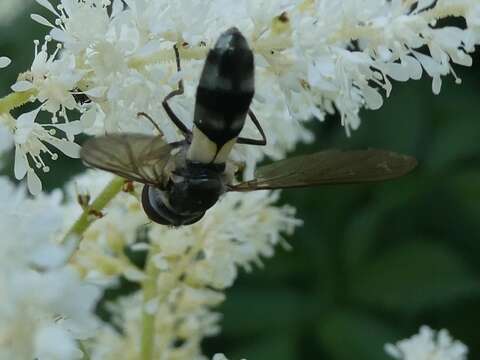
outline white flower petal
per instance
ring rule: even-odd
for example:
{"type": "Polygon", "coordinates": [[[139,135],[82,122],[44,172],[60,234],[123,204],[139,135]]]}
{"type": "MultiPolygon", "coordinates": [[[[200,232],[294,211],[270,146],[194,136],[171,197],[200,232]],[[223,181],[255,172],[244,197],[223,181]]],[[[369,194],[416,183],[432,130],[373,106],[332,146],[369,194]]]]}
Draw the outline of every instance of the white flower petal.
{"type": "Polygon", "coordinates": [[[442,84],[442,80],[440,76],[435,76],[433,77],[432,86],[432,90],[435,95],[437,95],[440,93],[442,84]]]}
{"type": "Polygon", "coordinates": [[[131,251],[138,252],[142,252],[147,251],[151,248],[150,244],[149,244],[145,242],[138,242],[130,246],[131,251]]]}
{"type": "Polygon", "coordinates": [[[76,342],[68,332],[59,326],[51,325],[41,329],[37,333],[35,339],[35,357],[41,359],[64,359],[66,360],[81,359],[83,354],[77,347],[76,342]]]}
{"type": "Polygon", "coordinates": [[[8,57],[0,57],[0,68],[4,68],[10,65],[11,61],[8,57]]]}
{"type": "Polygon", "coordinates": [[[422,67],[418,60],[412,56],[406,56],[404,60],[409,69],[410,77],[411,78],[415,80],[417,80],[421,79],[423,71],[422,67]]]}
{"type": "Polygon", "coordinates": [[[103,86],[102,87],[98,87],[90,89],[86,91],[84,91],[84,94],[90,97],[102,97],[105,93],[108,88],[103,86]]]}
{"type": "Polygon", "coordinates": [[[21,114],[17,119],[16,122],[17,128],[16,133],[20,129],[24,128],[28,128],[28,130],[31,130],[37,117],[39,112],[42,108],[40,107],[36,109],[26,113],[21,114]]]}
{"type": "Polygon", "coordinates": [[[32,14],[30,15],[31,19],[40,24],[43,25],[54,28],[54,25],[50,23],[47,19],[40,15],[36,14],[32,14]]]}
{"type": "Polygon", "coordinates": [[[31,82],[27,81],[20,81],[11,86],[11,89],[16,92],[23,92],[32,89],[33,85],[31,82]]]}
{"type": "Polygon", "coordinates": [[[367,87],[363,88],[363,93],[366,103],[370,109],[375,110],[379,109],[383,104],[383,100],[382,96],[378,93],[378,91],[372,88],[367,86],[367,87]]]}
{"type": "Polygon", "coordinates": [[[86,111],[81,117],[80,120],[85,130],[90,128],[95,125],[96,116],[97,112],[95,107],[92,107],[86,111]]]}
{"type": "Polygon", "coordinates": [[[224,354],[220,353],[219,354],[215,354],[212,359],[213,360],[228,360],[226,356],[224,354]]]}
{"type": "Polygon", "coordinates": [[[51,3],[47,0],[36,0],[36,2],[47,9],[54,14],[58,16],[58,14],[57,12],[51,3]]]}
{"type": "Polygon", "coordinates": [[[112,12],[112,17],[116,17],[116,16],[120,15],[124,8],[124,5],[122,0],[115,0],[113,1],[112,12]]]}
{"type": "Polygon", "coordinates": [[[72,142],[62,139],[52,138],[51,138],[44,140],[54,146],[64,153],[66,155],[72,158],[79,158],[80,156],[80,152],[81,146],[73,142],[72,142]]]}
{"type": "Polygon", "coordinates": [[[140,282],[146,279],[147,277],[143,272],[135,268],[129,267],[124,273],[125,278],[126,278],[131,281],[136,282],[140,282]]]}
{"type": "Polygon", "coordinates": [[[389,76],[395,80],[405,82],[403,81],[407,81],[410,77],[410,73],[408,67],[401,65],[403,64],[395,63],[389,63],[385,65],[386,71],[389,76]]]}
{"type": "Polygon", "coordinates": [[[24,178],[27,172],[27,163],[25,158],[25,154],[21,151],[19,146],[17,144],[15,148],[14,173],[15,177],[18,181],[24,178]]]}
{"type": "Polygon", "coordinates": [[[67,136],[68,141],[73,142],[75,136],[81,133],[83,133],[82,132],[84,128],[82,123],[78,120],[74,121],[71,121],[67,123],[54,125],[54,127],[64,132],[68,135],[67,136]]]}
{"type": "Polygon", "coordinates": [[[42,189],[42,184],[39,177],[37,175],[32,169],[27,169],[27,182],[28,188],[31,194],[34,195],[38,195],[41,193],[42,189]]]}
{"type": "Polygon", "coordinates": [[[66,43],[71,42],[73,39],[71,35],[70,35],[66,32],[57,28],[53,28],[50,32],[50,34],[55,41],[66,43]]]}

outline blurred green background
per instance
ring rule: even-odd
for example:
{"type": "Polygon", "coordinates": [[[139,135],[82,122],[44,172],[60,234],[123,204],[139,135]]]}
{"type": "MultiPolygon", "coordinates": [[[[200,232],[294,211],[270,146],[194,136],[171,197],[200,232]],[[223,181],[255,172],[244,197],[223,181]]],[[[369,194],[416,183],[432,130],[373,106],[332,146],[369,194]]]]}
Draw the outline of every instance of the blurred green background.
{"type": "MultiPolygon", "coordinates": [[[[474,68],[455,67],[464,83],[456,86],[452,78],[445,78],[440,96],[432,95],[430,79],[404,84],[396,82],[392,94],[380,111],[365,111],[361,128],[348,139],[335,116],[322,123],[312,121],[311,128],[316,134],[316,144],[298,147],[298,154],[329,148],[384,148],[413,155],[419,159],[418,169],[412,174],[399,180],[373,185],[340,186],[284,191],[282,201],[295,206],[304,224],[289,241],[294,250],[287,252],[279,248],[275,257],[266,261],[266,269],[258,269],[252,274],[242,274],[234,287],[227,292],[227,300],[220,310],[224,315],[222,335],[205,341],[205,351],[210,354],[221,351],[233,358],[288,360],[298,359],[369,360],[388,359],[383,350],[383,344],[414,335],[423,323],[436,329],[447,328],[455,338],[462,340],[470,349],[469,359],[480,359],[480,260],[480,57],[477,51],[474,68]]],[[[0,96],[6,95],[18,72],[27,69],[32,60],[33,38],[43,38],[45,29],[33,23],[25,12],[10,22],[0,21],[0,55],[7,55],[15,61],[0,77],[0,96]]],[[[57,187],[82,168],[80,162],[73,168],[70,161],[59,177],[59,169],[47,178],[47,187],[57,187]]],[[[6,173],[12,174],[11,160],[6,166],[6,173]]]]}

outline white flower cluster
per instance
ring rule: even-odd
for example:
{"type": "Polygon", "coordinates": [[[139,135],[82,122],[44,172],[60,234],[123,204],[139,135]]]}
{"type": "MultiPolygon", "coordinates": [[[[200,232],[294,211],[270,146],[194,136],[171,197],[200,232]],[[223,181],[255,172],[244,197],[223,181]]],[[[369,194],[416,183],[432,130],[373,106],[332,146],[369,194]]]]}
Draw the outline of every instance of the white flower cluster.
{"type": "Polygon", "coordinates": [[[139,359],[142,351],[141,343],[145,333],[145,316],[151,318],[152,327],[147,334],[152,337],[153,353],[174,359],[202,359],[200,344],[203,337],[218,334],[220,315],[211,310],[225,299],[222,290],[233,284],[239,266],[249,269],[251,263],[260,263],[260,256],[271,256],[276,245],[282,242],[281,233],[291,233],[300,222],[293,218],[294,210],[288,207],[279,208],[272,205],[278,198],[276,193],[263,192],[241,196],[234,194],[226,197],[200,222],[189,227],[172,229],[158,225],[150,225],[140,206],[137,186],[132,193],[122,192],[104,210],[99,219],[83,234],[80,248],[66,266],[72,250],[70,245],[57,245],[69,227],[82,211],[76,199],[78,194],[89,193],[93,198],[113,178],[109,173],[91,171],[73,180],[67,187],[68,195],[64,200],[59,192],[28,199],[24,191],[15,189],[7,180],[0,178],[0,192],[2,203],[12,205],[1,209],[0,230],[9,236],[0,241],[0,285],[1,289],[0,324],[0,359],[81,359],[86,348],[92,359],[139,359]],[[115,325],[123,331],[119,332],[108,324],[101,324],[94,314],[94,308],[102,290],[115,285],[121,276],[140,284],[141,290],[110,305],[115,325]],[[145,269],[138,267],[129,257],[128,253],[144,253],[148,251],[148,259],[145,269]],[[138,236],[144,228],[144,236],[138,236]]]}
{"type": "Polygon", "coordinates": [[[406,360],[463,360],[467,359],[468,348],[458,340],[453,340],[447,330],[441,330],[437,332],[426,326],[421,326],[419,333],[407,339],[400,341],[395,344],[387,344],[385,347],[386,352],[395,359],[406,360]]]}
{"type": "MultiPolygon", "coordinates": [[[[33,245],[26,251],[19,241],[6,242],[10,250],[37,256],[30,272],[37,277],[29,281],[16,282],[23,272],[17,268],[5,272],[6,280],[16,279],[4,293],[13,295],[11,309],[18,318],[23,315],[28,321],[18,321],[22,331],[7,326],[8,320],[0,318],[0,329],[5,329],[5,359],[37,358],[41,360],[81,358],[84,350],[94,359],[139,359],[150,343],[152,356],[180,359],[202,358],[200,345],[203,337],[218,334],[220,315],[211,310],[224,300],[223,290],[234,283],[239,266],[249,270],[252,263],[261,264],[260,257],[271,256],[276,245],[282,242],[281,234],[290,234],[300,222],[294,218],[294,210],[288,207],[277,208],[273,204],[278,198],[278,193],[234,194],[227,196],[200,222],[190,227],[175,229],[150,224],[141,207],[137,185],[131,193],[121,192],[102,213],[89,215],[98,218],[82,235],[79,249],[72,256],[70,246],[45,246],[45,240],[62,237],[84,210],[77,203],[77,196],[87,194],[94,199],[113,177],[107,173],[92,170],[76,178],[67,186],[66,202],[62,205],[58,193],[52,197],[41,194],[41,181],[31,166],[50,171],[44,154],[55,160],[58,156],[54,148],[72,157],[78,156],[79,147],[74,140],[81,132],[97,133],[98,113],[109,100],[104,99],[83,104],[76,101],[75,96],[82,95],[95,100],[95,96],[104,96],[105,88],[80,91],[78,83],[92,70],[78,70],[72,57],[64,49],[61,57],[46,54],[51,38],[47,37],[44,45],[36,44],[34,63],[30,72],[23,74],[12,88],[17,95],[42,103],[33,110],[14,119],[9,112],[0,115],[7,131],[15,136],[15,176],[20,179],[26,175],[29,192],[40,194],[36,201],[51,199],[53,211],[42,208],[44,215],[32,220],[37,214],[30,204],[21,203],[16,206],[25,210],[31,226],[17,222],[18,238],[29,239],[27,230],[42,225],[46,230],[37,234],[38,255],[33,245]],[[99,289],[83,283],[95,284],[103,289],[117,284],[121,276],[140,284],[140,291],[111,305],[115,325],[123,331],[118,332],[108,324],[97,324],[93,307],[99,295],[99,289]],[[149,253],[145,268],[137,266],[127,255],[131,253],[149,253]],[[52,121],[45,124],[36,120],[42,110],[53,114],[52,121]],[[69,111],[76,109],[83,113],[81,120],[68,120],[69,111]],[[48,226],[47,215],[56,219],[56,227],[48,226]],[[18,333],[18,345],[12,342],[10,331],[18,333]],[[39,297],[24,289],[38,289],[39,297]],[[22,301],[31,303],[26,310],[22,305],[22,301]],[[99,325],[98,331],[94,331],[91,324],[99,325]],[[19,291],[24,298],[14,296],[19,291]]],[[[149,124],[136,120],[133,112],[134,119],[119,118],[134,131],[152,131],[149,124]]],[[[0,64],[5,68],[11,62],[2,56],[0,64]]],[[[4,250],[14,264],[19,263],[13,255],[4,250]]],[[[100,121],[100,131],[105,131],[106,122],[100,121]]],[[[133,94],[124,89],[126,98],[133,94]]],[[[169,125],[161,124],[167,133],[169,125]]],[[[111,91],[122,88],[112,85],[111,91]]],[[[112,127],[121,124],[112,121],[112,127]]],[[[150,99],[153,104],[153,92],[150,99]]]]}
{"type": "MultiPolygon", "coordinates": [[[[11,208],[1,209],[0,228],[6,236],[0,243],[0,359],[79,359],[85,350],[91,359],[205,359],[199,347],[203,338],[218,333],[220,315],[211,310],[225,299],[223,291],[235,281],[239,267],[249,270],[252,264],[261,264],[260,258],[271,256],[276,245],[299,224],[291,207],[274,207],[278,193],[227,194],[199,223],[176,229],[150,224],[140,206],[138,185],[119,193],[102,211],[90,211],[88,197],[81,195],[83,210],[77,203],[77,195],[89,194],[94,199],[113,177],[98,171],[87,172],[68,184],[65,204],[58,194],[44,195],[38,171],[50,172],[51,161],[63,154],[77,159],[79,151],[77,136],[119,132],[156,133],[151,123],[137,117],[137,112],[146,112],[155,119],[168,141],[178,140],[179,134],[160,104],[183,78],[186,93],[171,100],[175,113],[191,127],[196,87],[205,56],[221,32],[234,25],[245,35],[255,54],[256,92],[252,108],[262,123],[269,141],[268,147],[236,146],[232,157],[246,161],[249,171],[262,156],[281,158],[299,142],[312,140],[303,123],[313,117],[323,120],[327,113],[338,111],[347,132],[358,127],[361,108],[378,109],[392,90],[391,80],[419,79],[424,71],[433,79],[433,93],[440,91],[442,75],[455,74],[451,63],[469,66],[474,45],[480,43],[480,6],[477,0],[235,0],[181,0],[59,0],[54,5],[48,0],[35,0],[50,14],[46,17],[33,13],[32,19],[50,28],[43,41],[36,40],[32,66],[12,86],[13,93],[0,100],[0,124],[10,141],[1,141],[1,150],[13,143],[15,147],[15,178],[26,178],[29,191],[40,196],[33,201],[1,179],[0,194],[11,208]],[[95,335],[93,329],[98,325],[93,310],[100,288],[115,286],[121,277],[137,283],[139,290],[111,304],[113,324],[102,324],[95,335]],[[52,240],[63,238],[77,218],[89,224],[81,232],[81,243],[72,256],[68,245],[55,245],[52,240]],[[467,28],[439,27],[438,21],[450,16],[463,17],[467,28]],[[30,101],[35,109],[14,118],[9,111],[30,101]],[[177,73],[173,45],[179,48],[182,70],[177,73]],[[145,257],[143,265],[132,258],[145,257]],[[49,115],[47,121],[40,121],[41,114],[49,115]]],[[[413,339],[387,348],[390,355],[407,360],[413,339]]],[[[423,331],[419,338],[440,350],[448,337],[439,335],[438,345],[423,331]]],[[[245,136],[257,136],[253,126],[247,122],[245,136]]],[[[10,59],[0,56],[0,69],[9,65],[10,59]]],[[[218,353],[213,360],[226,359],[218,353]]]]}
{"type": "Polygon", "coordinates": [[[41,196],[33,200],[28,199],[23,189],[17,189],[6,178],[0,178],[0,195],[2,204],[10,204],[0,208],[0,231],[3,235],[0,244],[0,360],[23,359],[81,359],[83,355],[79,342],[95,335],[98,323],[93,311],[101,291],[93,286],[85,283],[73,267],[63,265],[70,249],[66,246],[55,245],[55,237],[61,232],[64,220],[62,210],[60,193],[55,193],[50,196],[41,196]]]}
{"type": "MultiPolygon", "coordinates": [[[[31,69],[22,75],[12,89],[18,93],[28,95],[40,104],[38,109],[51,113],[51,122],[39,127],[31,124],[39,110],[31,113],[17,137],[15,127],[9,128],[15,135],[19,163],[16,177],[29,176],[30,191],[40,192],[39,181],[33,173],[35,168],[50,170],[42,153],[54,159],[58,156],[47,151],[46,142],[71,157],[76,157],[75,136],[83,132],[91,134],[120,131],[152,132],[153,128],[147,121],[135,118],[139,111],[147,112],[156,120],[170,141],[178,139],[177,129],[167,118],[160,101],[176,87],[180,77],[184,80],[185,94],[172,100],[174,110],[187,125],[191,127],[195,91],[205,55],[223,30],[236,25],[247,38],[255,53],[256,67],[256,94],[252,107],[264,125],[270,145],[263,149],[238,145],[233,156],[245,160],[251,165],[264,155],[280,158],[300,141],[312,140],[302,121],[315,117],[321,120],[328,114],[338,109],[347,132],[360,126],[359,112],[361,108],[378,109],[383,103],[382,93],[388,96],[392,88],[391,79],[401,81],[420,78],[424,70],[433,80],[433,92],[439,93],[443,76],[451,74],[457,79],[451,63],[468,66],[473,62],[469,54],[480,41],[480,6],[477,0],[370,0],[366,1],[288,0],[278,1],[264,0],[216,1],[118,0],[61,0],[57,7],[47,0],[36,0],[51,13],[51,19],[33,13],[32,19],[52,29],[43,44],[35,42],[35,56],[31,69]],[[449,16],[463,17],[468,25],[465,29],[437,25],[439,21],[449,16]],[[182,64],[182,73],[177,73],[174,63],[173,43],[179,45],[182,64]],[[69,117],[79,117],[70,110],[82,112],[80,120],[71,121],[69,117]]],[[[254,127],[247,123],[244,133],[255,134],[254,127]]],[[[8,116],[4,115],[4,123],[9,124],[8,116]]]]}
{"type": "MultiPolygon", "coordinates": [[[[133,359],[138,359],[141,351],[140,344],[145,323],[144,315],[151,317],[155,358],[162,356],[174,359],[193,359],[201,356],[200,342],[205,337],[219,333],[219,314],[210,310],[225,300],[222,291],[233,284],[239,267],[249,270],[252,263],[261,265],[261,257],[272,257],[274,247],[283,242],[281,234],[291,234],[300,221],[294,219],[294,210],[287,206],[281,208],[273,206],[278,197],[277,193],[261,192],[246,194],[228,194],[199,222],[193,225],[174,229],[158,225],[144,226],[149,222],[141,209],[138,199],[139,189],[135,188],[134,193],[120,193],[103,212],[103,217],[95,222],[85,233],[73,262],[86,279],[99,284],[113,284],[122,276],[142,286],[142,290],[112,305],[117,327],[124,329],[120,334],[108,325],[101,330],[96,342],[91,346],[93,359],[133,359]],[[127,257],[127,253],[149,253],[145,269],[139,268],[127,257]],[[144,238],[138,236],[138,229],[144,229],[144,238]]],[[[93,170],[75,180],[76,188],[100,188],[110,180],[111,175],[93,170]]],[[[76,209],[72,208],[68,217],[74,217],[76,209]]]]}

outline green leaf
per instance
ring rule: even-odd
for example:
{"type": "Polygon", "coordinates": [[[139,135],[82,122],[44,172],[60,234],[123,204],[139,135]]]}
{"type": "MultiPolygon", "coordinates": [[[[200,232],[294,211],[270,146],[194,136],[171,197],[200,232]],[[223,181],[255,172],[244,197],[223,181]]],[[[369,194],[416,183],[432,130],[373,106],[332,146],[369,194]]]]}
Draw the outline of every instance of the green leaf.
{"type": "Polygon", "coordinates": [[[255,359],[294,360],[298,359],[295,350],[295,336],[289,336],[288,331],[283,332],[279,332],[269,333],[269,335],[259,337],[255,339],[255,341],[246,346],[242,346],[241,349],[231,354],[229,352],[229,359],[255,359]]]}
{"type": "Polygon", "coordinates": [[[352,310],[339,310],[329,314],[326,318],[321,319],[317,331],[322,348],[328,353],[328,359],[343,360],[386,360],[387,358],[383,349],[384,344],[399,338],[399,334],[392,329],[388,325],[368,314],[355,312],[352,310]]]}
{"type": "Polygon", "coordinates": [[[269,332],[273,329],[284,329],[285,331],[301,320],[302,310],[305,306],[305,300],[300,296],[291,291],[270,288],[268,291],[259,290],[247,291],[234,290],[229,293],[226,301],[219,311],[224,314],[224,318],[222,326],[226,335],[239,334],[251,335],[255,333],[269,332]]]}
{"type": "Polygon", "coordinates": [[[439,243],[423,243],[416,242],[401,245],[378,256],[376,260],[353,276],[351,286],[354,297],[371,305],[378,306],[395,311],[414,312],[437,305],[444,305],[453,300],[457,300],[461,298],[471,298],[480,294],[480,283],[469,268],[453,250],[439,243]]]}
{"type": "Polygon", "coordinates": [[[460,95],[456,92],[455,100],[448,96],[448,100],[440,103],[434,114],[438,126],[435,132],[431,135],[432,143],[429,149],[428,160],[424,162],[424,166],[432,170],[439,170],[444,171],[450,168],[455,168],[462,159],[478,155],[478,151],[480,139],[480,132],[472,130],[477,127],[478,118],[472,114],[478,106],[477,102],[478,96],[473,92],[466,91],[460,95]],[[461,121],[455,121],[454,119],[461,119],[461,121]],[[471,106],[475,103],[474,107],[471,106]]]}
{"type": "Polygon", "coordinates": [[[480,195],[480,169],[472,169],[467,171],[453,175],[447,184],[450,191],[462,204],[476,220],[480,208],[480,201],[479,203],[480,195]]]}
{"type": "Polygon", "coordinates": [[[363,263],[373,249],[377,240],[375,234],[378,230],[382,216],[380,212],[376,212],[369,208],[365,208],[354,217],[352,217],[352,220],[346,224],[342,251],[346,265],[349,270],[356,270],[357,267],[363,263]]]}

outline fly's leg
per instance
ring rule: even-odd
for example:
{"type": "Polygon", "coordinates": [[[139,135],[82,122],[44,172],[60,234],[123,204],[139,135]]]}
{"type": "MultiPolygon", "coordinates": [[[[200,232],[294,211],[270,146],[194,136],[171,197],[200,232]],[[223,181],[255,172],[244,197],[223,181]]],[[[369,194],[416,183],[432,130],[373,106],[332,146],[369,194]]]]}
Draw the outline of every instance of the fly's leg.
{"type": "Polygon", "coordinates": [[[253,112],[254,111],[248,110],[248,114],[250,118],[255,125],[259,132],[260,132],[262,139],[254,139],[239,137],[236,142],[236,143],[241,144],[246,144],[253,145],[264,146],[267,144],[267,140],[264,132],[258,120],[253,112]]]}
{"type": "MultiPolygon", "coordinates": [[[[192,135],[191,132],[176,115],[168,104],[168,100],[178,95],[182,95],[184,92],[183,80],[181,79],[178,83],[178,89],[174,90],[167,95],[162,102],[162,104],[167,114],[172,121],[188,140],[191,139],[192,135]]],[[[179,73],[181,70],[179,51],[177,46],[175,43],[174,48],[176,60],[177,70],[179,73]]]]}
{"type": "Polygon", "coordinates": [[[162,131],[158,125],[147,113],[143,112],[139,112],[138,114],[137,112],[137,117],[141,117],[140,116],[144,117],[149,120],[159,133],[159,135],[163,137],[163,135],[164,135],[162,131]]]}

